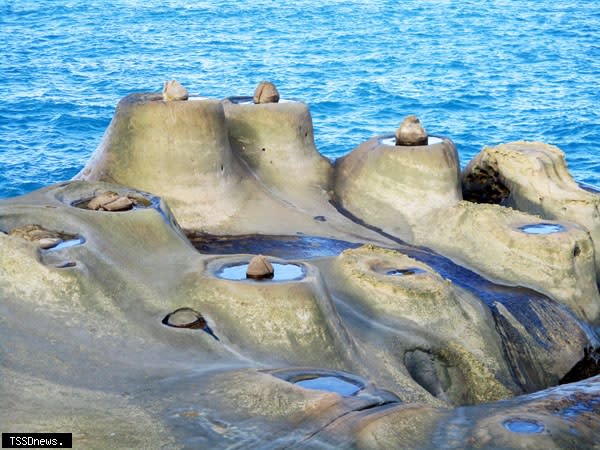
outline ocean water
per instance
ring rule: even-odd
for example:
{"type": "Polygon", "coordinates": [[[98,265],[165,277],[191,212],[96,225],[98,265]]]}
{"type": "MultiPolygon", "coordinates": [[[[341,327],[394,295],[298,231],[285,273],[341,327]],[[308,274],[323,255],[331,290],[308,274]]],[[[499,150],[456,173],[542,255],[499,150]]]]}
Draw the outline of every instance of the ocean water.
{"type": "Polygon", "coordinates": [[[550,2],[517,0],[325,1],[240,1],[72,0],[0,0],[0,80],[0,197],[15,196],[75,176],[96,148],[120,98],[132,92],[160,91],[164,80],[176,78],[193,94],[221,98],[234,95],[252,95],[255,85],[264,78],[275,82],[284,98],[302,100],[311,106],[318,150],[330,158],[340,157],[374,135],[393,132],[405,115],[418,114],[429,133],[448,136],[456,143],[463,165],[485,146],[516,140],[539,140],[559,146],[566,154],[571,171],[578,181],[600,187],[600,162],[596,148],[600,140],[600,3],[596,0],[550,2]]]}

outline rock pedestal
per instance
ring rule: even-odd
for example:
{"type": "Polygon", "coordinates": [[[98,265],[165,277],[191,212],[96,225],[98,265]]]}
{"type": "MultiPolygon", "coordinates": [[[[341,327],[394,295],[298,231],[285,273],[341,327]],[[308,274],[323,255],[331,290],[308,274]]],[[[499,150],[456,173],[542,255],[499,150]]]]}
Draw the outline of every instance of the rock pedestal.
{"type": "Polygon", "coordinates": [[[379,136],[363,143],[346,156],[337,160],[335,166],[335,195],[340,205],[354,215],[370,224],[381,228],[397,236],[411,242],[412,228],[420,222],[424,216],[435,210],[451,207],[462,199],[458,155],[452,141],[445,139],[433,145],[399,147],[382,143],[386,136],[379,136]]]}

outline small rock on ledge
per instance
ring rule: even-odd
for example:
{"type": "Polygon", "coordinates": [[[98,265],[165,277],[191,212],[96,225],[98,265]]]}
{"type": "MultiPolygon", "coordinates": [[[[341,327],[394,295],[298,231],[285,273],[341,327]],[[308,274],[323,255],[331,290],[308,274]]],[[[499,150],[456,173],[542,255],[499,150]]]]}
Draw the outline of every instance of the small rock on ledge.
{"type": "Polygon", "coordinates": [[[164,83],[163,90],[163,101],[175,101],[188,100],[189,96],[187,89],[181,85],[178,81],[174,80],[169,80],[164,83]]]}
{"type": "Polygon", "coordinates": [[[259,255],[252,258],[248,265],[246,276],[247,278],[258,279],[266,279],[274,277],[274,269],[270,262],[262,255],[259,255]]]}
{"type": "Polygon", "coordinates": [[[87,208],[91,210],[112,211],[124,211],[132,208],[134,203],[127,197],[123,196],[111,191],[107,191],[94,197],[87,205],[87,208]]]}
{"type": "Polygon", "coordinates": [[[265,103],[278,103],[280,98],[279,92],[278,91],[274,84],[268,81],[261,81],[255,90],[253,98],[253,102],[256,104],[265,103]]]}
{"type": "Polygon", "coordinates": [[[428,136],[426,131],[417,117],[413,115],[408,115],[400,125],[395,134],[396,140],[396,145],[401,146],[412,146],[427,145],[428,141],[428,136]]]}

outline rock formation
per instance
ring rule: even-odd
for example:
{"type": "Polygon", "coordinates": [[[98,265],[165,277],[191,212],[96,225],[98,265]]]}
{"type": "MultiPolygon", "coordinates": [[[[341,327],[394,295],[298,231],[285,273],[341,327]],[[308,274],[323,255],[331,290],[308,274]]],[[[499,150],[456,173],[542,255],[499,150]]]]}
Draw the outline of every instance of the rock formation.
{"type": "Polygon", "coordinates": [[[0,388],[4,407],[0,409],[2,432],[72,432],[74,448],[166,448],[295,447],[306,448],[593,448],[600,438],[600,377],[597,373],[599,309],[593,211],[598,194],[584,194],[549,175],[562,166],[556,157],[545,172],[529,170],[547,163],[545,146],[513,144],[489,159],[480,156],[464,171],[465,201],[456,149],[450,139],[430,139],[426,145],[395,146],[392,136],[380,136],[365,142],[333,165],[314,148],[309,108],[302,103],[246,104],[225,100],[164,101],[158,94],[136,94],[122,99],[99,148],[76,179],[0,202],[0,388]],[[494,195],[502,204],[480,204],[469,186],[482,180],[482,173],[493,175],[494,195]],[[276,277],[259,281],[245,278],[248,261],[259,252],[258,266],[276,265],[276,277]],[[279,278],[279,267],[296,270],[293,276],[279,278]],[[535,204],[531,192],[547,193],[535,204]],[[224,276],[242,267],[240,276],[224,276]]]}

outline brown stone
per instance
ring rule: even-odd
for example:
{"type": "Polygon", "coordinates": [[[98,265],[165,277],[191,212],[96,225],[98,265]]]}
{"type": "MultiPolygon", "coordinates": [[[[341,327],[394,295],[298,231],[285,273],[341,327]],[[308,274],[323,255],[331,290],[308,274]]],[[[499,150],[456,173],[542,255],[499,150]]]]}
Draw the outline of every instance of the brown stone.
{"type": "Polygon", "coordinates": [[[280,98],[279,92],[278,91],[274,84],[268,81],[261,81],[254,92],[253,101],[255,104],[264,103],[278,103],[280,98]]]}
{"type": "Polygon", "coordinates": [[[39,241],[45,239],[49,239],[60,238],[60,233],[48,230],[36,224],[32,224],[30,225],[26,225],[21,227],[15,228],[10,231],[9,235],[19,237],[26,240],[31,241],[39,241]]]}
{"type": "Polygon", "coordinates": [[[88,204],[88,209],[94,210],[98,210],[103,207],[107,204],[114,201],[120,197],[117,193],[111,191],[107,191],[97,196],[91,200],[88,204]]]}
{"type": "Polygon", "coordinates": [[[133,207],[133,203],[128,197],[122,196],[113,201],[103,205],[103,208],[108,211],[122,211],[131,209],[133,207]]]}
{"type": "Polygon", "coordinates": [[[178,81],[174,80],[169,80],[164,83],[162,95],[164,101],[177,101],[188,100],[189,96],[187,89],[181,85],[178,81]]]}
{"type": "Polygon", "coordinates": [[[246,276],[253,279],[261,279],[272,278],[274,275],[274,269],[270,262],[262,255],[259,255],[252,258],[248,265],[246,276]]]}
{"type": "Polygon", "coordinates": [[[41,249],[49,249],[55,247],[63,241],[61,238],[55,237],[46,237],[39,240],[38,244],[41,249]]]}
{"type": "Polygon", "coordinates": [[[417,117],[413,115],[408,115],[400,125],[395,134],[396,140],[396,145],[403,146],[414,146],[427,145],[428,140],[428,136],[426,131],[417,117]]]}

